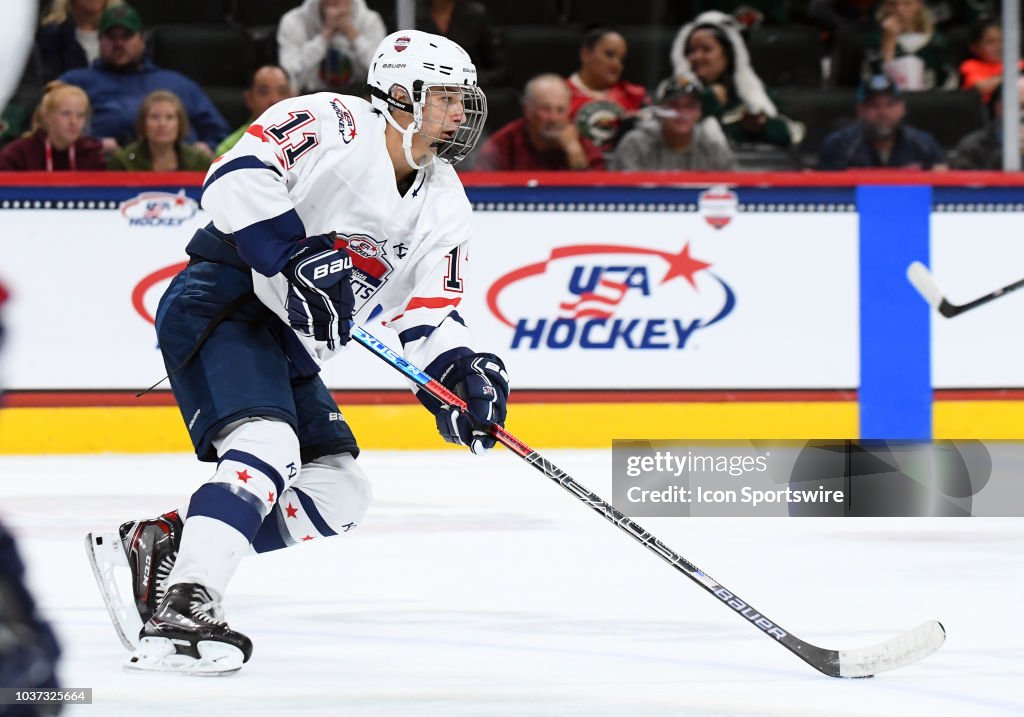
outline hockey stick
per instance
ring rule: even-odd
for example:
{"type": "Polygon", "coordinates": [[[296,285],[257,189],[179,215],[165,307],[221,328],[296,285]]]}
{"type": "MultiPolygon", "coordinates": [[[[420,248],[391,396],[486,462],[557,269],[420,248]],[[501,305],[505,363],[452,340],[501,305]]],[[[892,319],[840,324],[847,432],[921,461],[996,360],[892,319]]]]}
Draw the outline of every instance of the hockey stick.
{"type": "MultiPolygon", "coordinates": [[[[880,672],[906,666],[934,652],[945,641],[944,627],[937,621],[929,621],[886,641],[865,648],[837,651],[817,647],[789,633],[681,556],[675,553],[647,531],[500,426],[491,425],[491,436],[535,468],[709,592],[815,669],[831,677],[869,677],[880,672]]],[[[457,396],[360,327],[354,325],[351,332],[352,338],[405,375],[444,404],[464,409],[467,405],[457,396]]]]}
{"type": "Polygon", "coordinates": [[[908,266],[907,274],[908,280],[927,302],[946,318],[951,318],[994,300],[1004,295],[1024,287],[1024,278],[967,303],[959,305],[952,304],[943,295],[936,281],[928,269],[920,262],[915,261],[908,266]]]}

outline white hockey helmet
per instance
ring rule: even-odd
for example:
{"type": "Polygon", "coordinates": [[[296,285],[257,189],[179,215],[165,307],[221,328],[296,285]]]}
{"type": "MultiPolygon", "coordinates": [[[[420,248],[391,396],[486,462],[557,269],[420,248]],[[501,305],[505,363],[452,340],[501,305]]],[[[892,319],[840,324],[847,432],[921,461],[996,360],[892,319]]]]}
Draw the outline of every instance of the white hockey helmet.
{"type": "Polygon", "coordinates": [[[367,81],[372,105],[382,112],[389,124],[402,134],[407,162],[414,168],[419,169],[411,154],[412,136],[418,133],[428,139],[435,151],[435,157],[451,165],[459,162],[470,153],[480,139],[487,116],[486,96],[477,85],[476,68],[468,54],[461,46],[445,37],[415,30],[404,30],[389,35],[379,44],[371,60],[367,81]],[[456,92],[460,95],[464,117],[453,137],[444,137],[423,126],[423,109],[433,92],[448,95],[456,92]],[[413,122],[407,127],[402,127],[392,115],[392,108],[412,114],[413,122]],[[397,87],[404,90],[411,103],[393,96],[397,87]]]}

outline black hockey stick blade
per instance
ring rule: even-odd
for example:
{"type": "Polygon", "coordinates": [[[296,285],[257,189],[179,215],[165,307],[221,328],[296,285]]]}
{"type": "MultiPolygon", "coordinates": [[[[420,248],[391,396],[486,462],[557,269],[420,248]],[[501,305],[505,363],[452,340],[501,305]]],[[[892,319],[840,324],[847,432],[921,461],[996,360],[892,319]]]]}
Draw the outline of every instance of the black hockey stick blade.
{"type": "Polygon", "coordinates": [[[967,303],[960,305],[953,304],[944,297],[936,281],[928,269],[920,262],[914,262],[908,267],[907,274],[908,280],[927,302],[943,316],[947,318],[951,318],[992,301],[1004,295],[1024,287],[1024,278],[967,303]]]}

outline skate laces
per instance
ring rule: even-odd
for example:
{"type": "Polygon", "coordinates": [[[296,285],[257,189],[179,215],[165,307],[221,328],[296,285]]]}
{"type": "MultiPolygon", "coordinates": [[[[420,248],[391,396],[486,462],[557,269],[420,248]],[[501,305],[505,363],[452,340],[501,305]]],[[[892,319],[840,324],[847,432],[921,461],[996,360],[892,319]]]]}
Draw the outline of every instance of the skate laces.
{"type": "Polygon", "coordinates": [[[167,590],[167,580],[174,565],[177,555],[177,550],[164,557],[158,565],[155,574],[155,593],[157,605],[164,600],[167,590]]]}
{"type": "Polygon", "coordinates": [[[226,625],[220,603],[212,597],[206,588],[197,585],[192,594],[190,605],[191,618],[196,621],[200,620],[208,624],[217,625],[226,625]]]}

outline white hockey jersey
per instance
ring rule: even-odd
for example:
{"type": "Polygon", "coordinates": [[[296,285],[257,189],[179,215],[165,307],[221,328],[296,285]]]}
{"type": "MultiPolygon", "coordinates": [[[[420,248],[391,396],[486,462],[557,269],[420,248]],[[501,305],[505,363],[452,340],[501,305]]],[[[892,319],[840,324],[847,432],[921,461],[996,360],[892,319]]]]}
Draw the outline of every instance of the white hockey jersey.
{"type": "MultiPolygon", "coordinates": [[[[417,173],[411,188],[403,197],[396,187],[395,172],[385,147],[385,118],[362,99],[328,92],[288,99],[271,107],[253,123],[239,142],[209,168],[201,201],[217,229],[234,235],[240,257],[252,268],[255,291],[259,298],[287,324],[286,298],[287,281],[280,273],[299,238],[335,231],[352,258],[356,323],[380,320],[398,332],[406,359],[425,367],[436,357],[458,347],[470,348],[468,331],[457,311],[462,296],[472,211],[459,178],[450,165],[437,161],[417,173]]],[[[322,342],[297,334],[313,357],[322,361],[331,353],[322,342]]]]}

